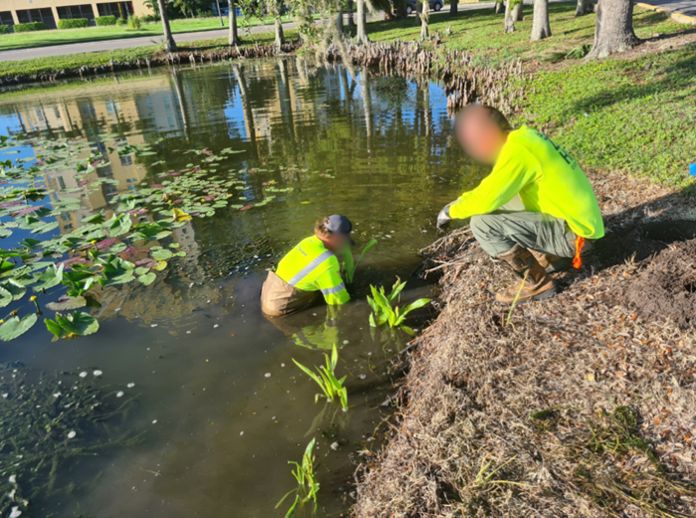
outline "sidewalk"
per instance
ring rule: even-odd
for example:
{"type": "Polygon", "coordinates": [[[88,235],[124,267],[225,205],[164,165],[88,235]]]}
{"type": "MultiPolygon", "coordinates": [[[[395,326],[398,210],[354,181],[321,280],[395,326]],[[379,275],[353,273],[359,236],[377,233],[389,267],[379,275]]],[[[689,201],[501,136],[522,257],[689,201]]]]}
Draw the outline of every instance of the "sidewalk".
{"type": "Polygon", "coordinates": [[[651,8],[669,12],[674,20],[681,23],[696,24],[696,0],[649,0],[646,2],[638,2],[637,5],[641,7],[650,9],[651,8]]]}

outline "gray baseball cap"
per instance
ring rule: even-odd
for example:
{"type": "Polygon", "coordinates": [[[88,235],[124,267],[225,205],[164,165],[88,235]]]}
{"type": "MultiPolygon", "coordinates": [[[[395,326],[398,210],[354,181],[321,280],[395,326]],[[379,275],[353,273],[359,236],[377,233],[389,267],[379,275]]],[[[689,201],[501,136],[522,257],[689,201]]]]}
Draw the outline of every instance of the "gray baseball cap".
{"type": "Polygon", "coordinates": [[[325,221],[326,229],[333,233],[339,233],[348,236],[350,235],[353,226],[351,222],[346,216],[342,215],[335,214],[327,217],[325,221]]]}

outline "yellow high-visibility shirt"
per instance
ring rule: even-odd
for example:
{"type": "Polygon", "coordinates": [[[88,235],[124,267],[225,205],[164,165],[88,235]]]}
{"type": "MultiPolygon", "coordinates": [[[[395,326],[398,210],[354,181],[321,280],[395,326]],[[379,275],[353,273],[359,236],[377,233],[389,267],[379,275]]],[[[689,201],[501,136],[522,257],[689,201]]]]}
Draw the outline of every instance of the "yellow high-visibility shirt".
{"type": "Polygon", "coordinates": [[[576,161],[547,137],[534,129],[523,126],[510,132],[491,172],[476,188],[463,194],[449,208],[450,217],[458,219],[490,213],[500,208],[518,194],[527,211],[544,213],[565,220],[572,231],[582,238],[598,239],[604,236],[604,225],[601,213],[590,182],[576,161]]]}
{"type": "Polygon", "coordinates": [[[321,291],[326,303],[332,305],[337,305],[347,303],[350,298],[340,273],[340,264],[336,256],[329,250],[325,246],[321,240],[314,235],[304,239],[282,258],[278,265],[276,273],[280,278],[295,288],[305,291],[321,291]]]}

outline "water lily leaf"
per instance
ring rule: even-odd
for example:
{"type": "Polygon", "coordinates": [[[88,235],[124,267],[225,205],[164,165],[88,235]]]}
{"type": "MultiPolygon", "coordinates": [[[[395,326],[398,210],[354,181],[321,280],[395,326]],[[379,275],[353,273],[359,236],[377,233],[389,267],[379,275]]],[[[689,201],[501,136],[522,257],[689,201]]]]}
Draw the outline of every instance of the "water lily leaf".
{"type": "Polygon", "coordinates": [[[61,283],[63,278],[64,265],[62,264],[56,268],[55,264],[52,264],[42,272],[36,279],[36,283],[33,287],[34,291],[47,290],[61,283]]]}
{"type": "Polygon", "coordinates": [[[138,276],[137,280],[143,284],[143,285],[148,286],[153,283],[156,279],[156,274],[153,272],[149,272],[138,276]]]}
{"type": "Polygon", "coordinates": [[[86,306],[87,302],[85,298],[81,296],[65,296],[60,298],[56,301],[52,302],[46,304],[46,308],[53,311],[66,311],[80,308],[86,306]]]}
{"type": "Polygon", "coordinates": [[[154,271],[155,270],[158,271],[162,271],[167,268],[168,264],[167,261],[163,260],[159,261],[153,266],[154,271]]]}
{"type": "Polygon", "coordinates": [[[30,329],[37,321],[37,315],[33,313],[21,318],[17,316],[13,316],[5,321],[0,326],[0,340],[8,342],[20,336],[30,329]]]}
{"type": "Polygon", "coordinates": [[[170,250],[163,248],[153,248],[150,255],[154,260],[159,261],[164,261],[170,259],[174,254],[170,250]]]}
{"type": "Polygon", "coordinates": [[[13,299],[12,293],[0,286],[0,307],[4,307],[11,303],[13,299]]]}
{"type": "Polygon", "coordinates": [[[0,238],[6,238],[11,236],[12,234],[12,230],[6,225],[0,225],[0,238]]]}
{"type": "Polygon", "coordinates": [[[56,339],[67,338],[72,338],[78,336],[86,336],[97,332],[99,328],[99,324],[98,320],[88,313],[80,311],[73,311],[64,315],[60,313],[56,313],[54,319],[45,318],[44,322],[48,331],[52,333],[56,339]]]}
{"type": "Polygon", "coordinates": [[[12,296],[12,301],[20,300],[25,294],[27,290],[25,286],[19,282],[13,279],[10,279],[2,283],[2,287],[5,291],[9,292],[12,296]]]}
{"type": "Polygon", "coordinates": [[[108,227],[109,233],[112,236],[118,236],[122,235],[126,233],[131,230],[132,225],[132,221],[129,214],[118,214],[120,215],[115,215],[105,223],[108,227]]]}

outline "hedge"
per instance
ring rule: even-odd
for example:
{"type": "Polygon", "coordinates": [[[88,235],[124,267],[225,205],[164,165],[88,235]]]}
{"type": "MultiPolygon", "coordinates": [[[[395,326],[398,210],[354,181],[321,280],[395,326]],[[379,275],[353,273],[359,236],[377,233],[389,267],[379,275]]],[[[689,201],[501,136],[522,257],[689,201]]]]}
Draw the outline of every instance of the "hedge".
{"type": "Polygon", "coordinates": [[[103,16],[100,16],[96,18],[96,25],[99,26],[103,26],[116,25],[117,21],[117,17],[113,15],[107,15],[103,16]]]}
{"type": "Polygon", "coordinates": [[[0,34],[4,34],[11,33],[12,31],[12,26],[10,25],[0,23],[0,34]]]}
{"type": "Polygon", "coordinates": [[[21,32],[26,32],[42,30],[46,29],[45,23],[41,22],[28,22],[24,23],[20,23],[13,26],[16,33],[21,32]]]}
{"type": "Polygon", "coordinates": [[[68,19],[63,19],[59,20],[57,25],[58,29],[62,29],[81,28],[88,27],[89,23],[88,19],[84,18],[70,18],[68,19]]]}

